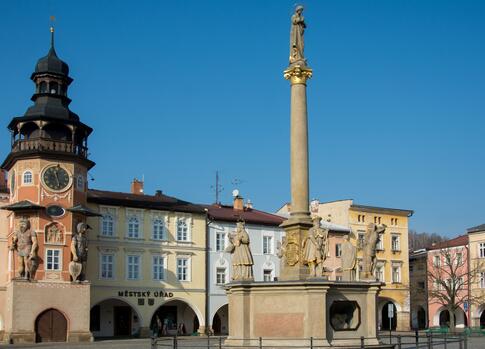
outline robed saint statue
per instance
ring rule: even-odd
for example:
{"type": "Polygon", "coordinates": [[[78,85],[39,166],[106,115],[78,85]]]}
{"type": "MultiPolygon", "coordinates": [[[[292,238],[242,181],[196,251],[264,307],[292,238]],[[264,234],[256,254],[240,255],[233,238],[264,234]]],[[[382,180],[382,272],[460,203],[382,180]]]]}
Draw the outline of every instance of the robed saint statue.
{"type": "Polygon", "coordinates": [[[291,18],[290,44],[290,58],[289,56],[290,65],[298,63],[301,63],[302,65],[306,65],[306,61],[304,57],[304,32],[306,25],[302,14],[303,10],[303,6],[299,5],[295,7],[295,12],[291,18]]]}

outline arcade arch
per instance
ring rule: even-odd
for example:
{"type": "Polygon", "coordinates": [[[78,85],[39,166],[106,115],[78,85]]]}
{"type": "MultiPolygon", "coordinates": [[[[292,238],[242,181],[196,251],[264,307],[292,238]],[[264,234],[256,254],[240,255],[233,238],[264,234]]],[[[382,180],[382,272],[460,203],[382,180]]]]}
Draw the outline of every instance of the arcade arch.
{"type": "Polygon", "coordinates": [[[162,336],[185,335],[190,335],[198,332],[201,322],[203,325],[203,319],[201,313],[195,306],[190,304],[184,300],[176,299],[171,299],[160,306],[153,314],[150,323],[150,329],[154,335],[162,336]]]}
{"type": "Polygon", "coordinates": [[[212,320],[212,330],[215,335],[227,335],[229,332],[229,326],[228,319],[229,313],[228,308],[228,304],[224,304],[226,305],[221,306],[214,315],[213,319],[212,320]]]}
{"type": "MultiPolygon", "coordinates": [[[[433,318],[433,325],[443,327],[450,327],[450,313],[443,305],[435,314],[433,318]]],[[[457,328],[463,328],[468,326],[468,320],[464,310],[460,308],[455,310],[454,316],[455,326],[457,328]]]]}
{"type": "Polygon", "coordinates": [[[90,315],[90,330],[93,334],[94,337],[130,337],[139,334],[140,328],[142,323],[142,319],[134,306],[132,306],[129,302],[115,298],[109,298],[97,303],[91,308],[90,315]]]}

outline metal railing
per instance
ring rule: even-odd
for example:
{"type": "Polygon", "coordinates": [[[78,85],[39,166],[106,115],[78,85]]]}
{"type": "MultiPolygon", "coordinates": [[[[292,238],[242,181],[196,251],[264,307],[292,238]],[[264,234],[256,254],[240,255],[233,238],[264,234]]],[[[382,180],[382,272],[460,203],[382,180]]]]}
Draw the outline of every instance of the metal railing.
{"type": "Polygon", "coordinates": [[[20,139],[15,141],[12,146],[12,152],[32,151],[35,150],[48,151],[63,152],[72,153],[83,157],[87,157],[87,148],[83,146],[77,145],[70,141],[58,140],[54,140],[49,138],[45,138],[37,137],[39,138],[24,139],[20,139]]]}
{"type": "MultiPolygon", "coordinates": [[[[225,344],[226,337],[222,336],[193,336],[181,337],[175,336],[173,337],[160,337],[151,339],[151,349],[161,349],[165,348],[176,349],[217,349],[248,348],[261,349],[266,348],[299,349],[307,349],[328,348],[328,345],[322,345],[320,341],[324,338],[318,338],[312,337],[299,339],[277,338],[266,338],[262,337],[246,339],[231,338],[231,342],[237,341],[243,343],[237,345],[225,344]],[[285,345],[277,344],[278,341],[284,341],[285,345]]],[[[420,333],[417,331],[414,333],[410,332],[388,335],[382,334],[378,336],[379,342],[382,344],[376,345],[366,344],[366,338],[360,336],[360,345],[350,346],[345,346],[345,348],[364,349],[456,349],[468,349],[468,337],[466,333],[441,334],[425,333],[420,333]]]]}

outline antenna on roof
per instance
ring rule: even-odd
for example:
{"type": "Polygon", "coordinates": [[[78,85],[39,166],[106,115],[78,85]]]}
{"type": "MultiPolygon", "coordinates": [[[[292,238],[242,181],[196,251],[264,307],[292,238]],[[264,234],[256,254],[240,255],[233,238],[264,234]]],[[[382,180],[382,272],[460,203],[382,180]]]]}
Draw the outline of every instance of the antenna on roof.
{"type": "Polygon", "coordinates": [[[215,202],[216,204],[220,204],[220,200],[219,195],[224,189],[220,183],[219,180],[219,172],[217,169],[216,172],[215,185],[211,186],[211,189],[215,191],[215,202]]]}

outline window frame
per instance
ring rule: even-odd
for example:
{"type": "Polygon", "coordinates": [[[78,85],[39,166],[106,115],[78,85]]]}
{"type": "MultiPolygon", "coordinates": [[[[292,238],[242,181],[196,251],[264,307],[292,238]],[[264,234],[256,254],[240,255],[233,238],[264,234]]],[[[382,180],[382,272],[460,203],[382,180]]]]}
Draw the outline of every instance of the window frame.
{"type": "Polygon", "coordinates": [[[227,268],[225,267],[220,266],[216,266],[215,277],[215,281],[216,285],[223,285],[227,283],[227,268]],[[223,276],[223,282],[220,282],[219,278],[222,274],[223,276]],[[222,273],[219,271],[223,271],[222,273]]]}
{"type": "Polygon", "coordinates": [[[224,231],[217,231],[215,235],[215,243],[214,250],[217,252],[224,252],[224,251],[226,247],[227,233],[224,231]],[[220,245],[220,244],[222,243],[222,249],[220,245]]]}
{"type": "Polygon", "coordinates": [[[104,280],[114,280],[115,278],[115,254],[113,253],[106,253],[102,252],[100,253],[99,254],[99,279],[104,280]],[[103,265],[105,264],[103,260],[103,257],[110,257],[112,258],[111,265],[111,277],[109,277],[103,276],[103,265]]]}
{"type": "Polygon", "coordinates": [[[131,215],[127,217],[127,230],[126,237],[129,239],[140,239],[140,226],[141,226],[140,222],[140,218],[136,215],[131,215]],[[135,226],[136,228],[136,233],[135,230],[135,226]]]}
{"type": "Polygon", "coordinates": [[[83,176],[82,175],[78,175],[76,179],[76,187],[78,191],[84,191],[85,189],[85,185],[86,181],[85,181],[83,176]]]}
{"type": "Polygon", "coordinates": [[[263,234],[262,239],[262,253],[265,255],[270,255],[274,254],[274,247],[273,249],[274,243],[274,239],[272,235],[267,234],[263,234]],[[269,239],[269,243],[268,241],[269,239]]]}
{"type": "Polygon", "coordinates": [[[152,220],[152,232],[151,236],[152,240],[161,241],[166,241],[168,240],[166,232],[167,231],[166,226],[166,222],[164,218],[160,217],[154,217],[152,220]],[[158,230],[157,232],[155,231],[158,230]]]}
{"type": "Polygon", "coordinates": [[[485,242],[480,242],[478,245],[478,254],[479,258],[485,258],[485,242]]]}
{"type": "Polygon", "coordinates": [[[191,222],[190,218],[186,217],[178,217],[176,221],[176,241],[184,243],[191,242],[191,235],[190,228],[191,222]],[[186,231],[181,233],[184,234],[185,232],[186,237],[186,239],[179,239],[179,237],[181,237],[180,233],[180,229],[181,223],[185,223],[185,230],[186,231]]]}
{"type": "Polygon", "coordinates": [[[45,253],[45,270],[51,272],[58,272],[62,271],[63,265],[62,267],[63,254],[63,250],[59,248],[46,248],[45,253]],[[57,256],[52,255],[52,260],[53,261],[49,262],[49,252],[58,252],[57,256]],[[55,265],[56,264],[54,261],[55,258],[57,258],[57,265],[57,269],[53,268],[49,268],[49,263],[53,265],[55,265]]]}
{"type": "Polygon", "coordinates": [[[167,260],[167,256],[162,254],[156,254],[152,255],[152,280],[155,281],[164,281],[166,280],[167,260]],[[160,262],[161,260],[161,264],[159,263],[154,263],[156,259],[160,262]],[[159,268],[156,272],[155,268],[159,268]],[[160,274],[162,274],[162,276],[160,279],[160,274]]]}
{"type": "Polygon", "coordinates": [[[336,243],[335,246],[335,257],[340,258],[341,258],[342,254],[342,244],[340,243],[336,243]]]}
{"type": "Polygon", "coordinates": [[[25,186],[30,186],[34,185],[33,171],[29,169],[26,169],[22,174],[22,185],[25,186]],[[30,174],[30,182],[25,181],[27,173],[28,174],[30,174]]]}
{"type": "MultiPolygon", "coordinates": [[[[142,256],[139,254],[126,254],[125,260],[126,266],[126,280],[133,281],[137,281],[142,279],[142,256]],[[137,277],[130,277],[130,257],[137,258],[138,262],[136,265],[137,269],[137,277]]],[[[133,269],[133,274],[135,270],[136,269],[133,269]]]]}
{"type": "Polygon", "coordinates": [[[266,282],[270,282],[274,281],[274,269],[267,268],[263,268],[263,281],[266,282]],[[266,277],[268,274],[270,277],[269,281],[268,279],[267,281],[266,277]],[[267,273],[265,272],[269,272],[269,274],[267,273]]]}
{"type": "Polygon", "coordinates": [[[176,276],[178,281],[181,282],[190,282],[191,280],[191,258],[188,256],[177,256],[176,259],[176,276]],[[185,260],[188,263],[184,266],[181,266],[185,268],[185,275],[186,275],[185,279],[181,279],[180,277],[179,268],[179,261],[185,260]]]}
{"type": "Polygon", "coordinates": [[[402,266],[400,265],[395,264],[391,266],[391,280],[393,284],[398,284],[402,283],[402,266]],[[398,280],[396,281],[394,277],[395,274],[394,271],[395,268],[397,268],[398,274],[398,280]]]}
{"type": "Polygon", "coordinates": [[[400,235],[395,233],[392,233],[391,236],[391,251],[394,252],[399,252],[401,251],[400,240],[400,235]],[[395,247],[395,243],[396,241],[396,245],[395,247]]]}

